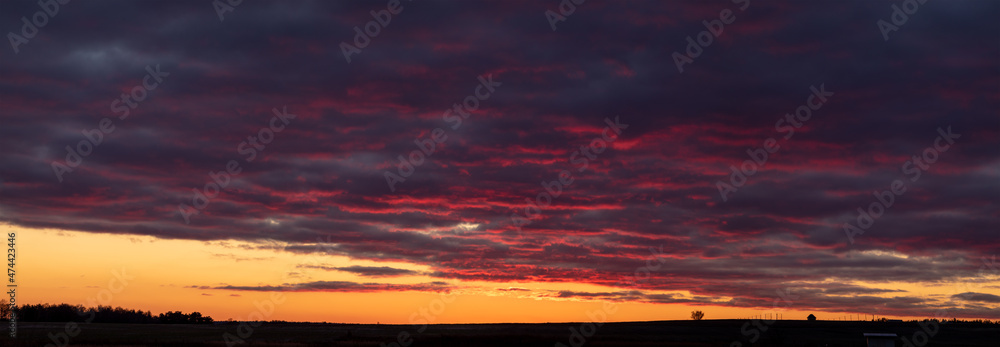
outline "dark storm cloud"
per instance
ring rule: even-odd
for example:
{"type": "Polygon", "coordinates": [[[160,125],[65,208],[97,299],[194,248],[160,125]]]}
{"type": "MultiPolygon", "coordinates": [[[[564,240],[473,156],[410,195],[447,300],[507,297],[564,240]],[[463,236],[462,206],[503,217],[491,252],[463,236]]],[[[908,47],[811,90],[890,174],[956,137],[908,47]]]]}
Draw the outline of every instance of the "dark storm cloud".
{"type": "MultiPolygon", "coordinates": [[[[1000,131],[997,45],[999,4],[987,1],[928,2],[885,42],[875,23],[891,14],[890,4],[863,1],[773,4],[754,1],[680,74],[672,58],[722,10],[737,8],[732,2],[586,2],[553,32],[543,13],[556,2],[403,2],[404,9],[347,64],[341,49],[386,1],[241,3],[221,21],[209,1],[68,3],[24,45],[0,48],[0,200],[0,218],[22,226],[199,240],[274,240],[289,244],[281,250],[298,253],[323,252],[374,261],[403,261],[432,267],[432,276],[462,280],[584,282],[624,289],[622,283],[652,256],[648,248],[663,245],[664,262],[638,290],[686,290],[715,304],[769,306],[775,283],[798,284],[812,289],[797,305],[825,309],[883,305],[901,314],[925,311],[912,297],[889,298],[894,288],[856,288],[832,283],[897,281],[931,283],[981,278],[981,258],[997,254],[1000,131]],[[842,227],[899,178],[909,189],[852,245],[842,227]],[[509,219],[565,169],[575,178],[532,223],[516,233],[509,219]],[[715,183],[729,182],[730,166],[739,166],[770,137],[781,147],[724,202],[715,183]],[[384,177],[437,128],[445,129],[447,137],[392,193],[384,177]],[[241,172],[187,224],[178,211],[233,159],[241,172]],[[51,167],[96,130],[104,117],[116,127],[60,183],[51,167]],[[602,132],[605,118],[617,117],[629,127],[584,169],[570,157],[602,132]],[[474,93],[480,75],[503,84],[455,129],[441,115],[474,93]],[[914,182],[902,165],[933,145],[941,127],[962,135],[914,182]],[[123,120],[110,104],[143,83],[147,65],[169,73],[123,120]],[[813,85],[835,93],[788,137],[775,124],[808,100],[813,85]],[[295,117],[250,159],[239,145],[269,126],[273,108],[286,107],[295,117]]],[[[35,1],[0,4],[0,30],[21,33],[21,18],[41,10],[35,1]]],[[[367,290],[372,285],[333,283],[326,289],[367,290]]],[[[394,271],[377,268],[342,270],[368,275],[394,271]]],[[[969,307],[952,312],[982,316],[989,310],[969,307]]],[[[654,302],[702,299],[655,297],[654,302]]]]}

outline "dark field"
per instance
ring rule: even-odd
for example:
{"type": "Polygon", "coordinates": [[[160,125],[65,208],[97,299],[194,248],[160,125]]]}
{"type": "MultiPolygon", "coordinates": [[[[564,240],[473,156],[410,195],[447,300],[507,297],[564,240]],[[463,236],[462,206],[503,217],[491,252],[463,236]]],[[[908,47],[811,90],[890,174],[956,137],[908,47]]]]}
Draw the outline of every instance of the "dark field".
{"type": "MultiPolygon", "coordinates": [[[[403,341],[415,346],[554,346],[558,341],[570,347],[570,328],[580,331],[581,323],[529,324],[473,324],[431,325],[421,333],[417,333],[418,325],[374,325],[302,323],[265,323],[253,329],[243,343],[235,342],[234,346],[384,346],[393,346],[401,332],[407,332],[413,340],[407,339],[405,333],[403,341]]],[[[864,332],[895,333],[911,341],[920,328],[916,323],[893,322],[777,321],[753,344],[740,332],[746,320],[708,320],[704,321],[672,321],[617,323],[603,324],[592,337],[587,337],[584,346],[740,346],[775,346],[865,346],[864,332]]],[[[228,333],[237,338],[239,323],[220,322],[205,325],[115,324],[82,324],[78,334],[67,342],[73,346],[226,346],[223,336],[228,333]]],[[[975,324],[958,322],[942,324],[940,329],[925,346],[1000,346],[1000,325],[975,324]]],[[[7,326],[0,328],[2,346],[61,346],[66,344],[64,336],[57,337],[59,345],[48,337],[65,331],[66,323],[19,323],[17,339],[10,340],[7,326]]],[[[897,338],[897,346],[904,346],[903,342],[897,338]]],[[[579,335],[573,342],[579,347],[579,335]]],[[[242,331],[245,337],[248,331],[245,326],[242,331]]]]}

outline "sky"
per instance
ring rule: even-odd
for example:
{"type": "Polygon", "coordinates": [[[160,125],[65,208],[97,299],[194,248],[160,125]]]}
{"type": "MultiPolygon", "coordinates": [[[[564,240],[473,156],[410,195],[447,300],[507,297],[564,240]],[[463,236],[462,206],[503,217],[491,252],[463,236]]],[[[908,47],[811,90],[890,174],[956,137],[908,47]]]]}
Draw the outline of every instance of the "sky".
{"type": "Polygon", "coordinates": [[[602,313],[611,321],[688,319],[692,310],[704,310],[706,319],[732,319],[775,312],[799,320],[811,313],[824,320],[864,314],[895,318],[1000,318],[1000,201],[1000,3],[989,1],[824,1],[768,3],[755,0],[679,1],[365,1],[205,2],[5,2],[0,5],[0,28],[7,33],[0,60],[0,229],[16,234],[18,303],[102,304],[154,311],[199,311],[214,318],[367,323],[558,322],[593,320],[602,313]]]}

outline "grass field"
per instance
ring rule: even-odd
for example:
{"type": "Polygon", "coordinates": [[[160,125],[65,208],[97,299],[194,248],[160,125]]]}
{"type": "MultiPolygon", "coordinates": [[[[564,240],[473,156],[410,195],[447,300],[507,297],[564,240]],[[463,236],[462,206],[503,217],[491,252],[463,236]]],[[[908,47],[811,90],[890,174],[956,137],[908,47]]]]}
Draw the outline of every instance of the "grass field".
{"type": "MultiPolygon", "coordinates": [[[[400,336],[412,346],[552,346],[560,342],[567,346],[591,346],[595,347],[644,346],[845,346],[866,346],[862,333],[868,332],[894,333],[911,341],[920,328],[916,323],[895,322],[777,321],[763,332],[752,326],[745,329],[761,332],[759,337],[754,343],[741,332],[746,320],[706,320],[615,323],[602,324],[589,338],[580,333],[571,343],[571,328],[579,332],[582,323],[520,324],[464,324],[432,325],[418,333],[419,326],[405,325],[376,325],[301,323],[266,323],[248,330],[249,326],[226,322],[200,325],[122,324],[81,324],[75,336],[65,340],[66,323],[19,323],[17,339],[10,339],[7,326],[0,328],[2,346],[97,346],[227,346],[224,335],[229,333],[234,346],[259,346],[263,347],[292,346],[391,346],[400,336]],[[245,336],[242,343],[234,339],[245,336]]],[[[923,346],[1000,346],[1000,325],[961,323],[942,324],[938,332],[923,346]]],[[[585,326],[583,332],[590,333],[591,326],[585,326]]],[[[903,346],[902,340],[897,339],[897,346],[903,346]]]]}

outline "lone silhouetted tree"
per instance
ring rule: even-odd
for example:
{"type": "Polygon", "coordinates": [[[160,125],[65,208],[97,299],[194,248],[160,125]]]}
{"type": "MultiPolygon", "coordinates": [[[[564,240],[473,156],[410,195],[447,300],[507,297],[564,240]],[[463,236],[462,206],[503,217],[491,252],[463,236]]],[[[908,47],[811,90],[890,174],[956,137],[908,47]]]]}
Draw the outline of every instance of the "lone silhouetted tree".
{"type": "Polygon", "coordinates": [[[807,318],[808,321],[816,321],[817,317],[812,314],[810,314],[807,318]]]}
{"type": "Polygon", "coordinates": [[[700,320],[704,317],[704,313],[701,311],[692,311],[691,314],[691,318],[694,320],[700,320]]]}

